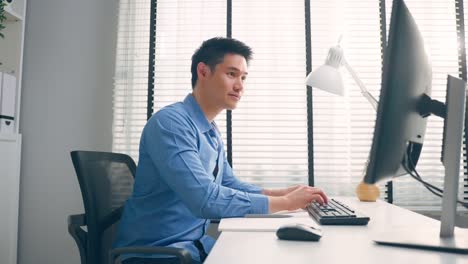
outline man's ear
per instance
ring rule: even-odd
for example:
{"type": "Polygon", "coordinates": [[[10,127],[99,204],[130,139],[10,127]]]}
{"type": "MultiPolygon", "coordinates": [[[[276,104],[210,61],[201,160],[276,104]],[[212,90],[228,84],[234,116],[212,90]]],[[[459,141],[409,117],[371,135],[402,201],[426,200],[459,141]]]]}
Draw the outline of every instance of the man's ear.
{"type": "Polygon", "coordinates": [[[210,71],[210,70],[209,66],[202,62],[199,62],[197,65],[197,71],[198,79],[204,79],[209,75],[210,71]]]}

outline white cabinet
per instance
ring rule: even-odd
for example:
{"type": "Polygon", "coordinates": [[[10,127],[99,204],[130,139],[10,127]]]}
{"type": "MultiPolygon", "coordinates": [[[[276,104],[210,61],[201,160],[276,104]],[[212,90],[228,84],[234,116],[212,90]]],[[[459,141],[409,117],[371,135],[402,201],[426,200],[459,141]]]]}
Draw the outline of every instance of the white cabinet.
{"type": "Polygon", "coordinates": [[[21,156],[21,137],[19,125],[20,113],[22,68],[26,5],[26,0],[13,0],[11,4],[5,8],[7,19],[5,23],[5,29],[1,30],[5,38],[0,38],[0,72],[6,72],[16,76],[15,121],[15,125],[13,133],[4,133],[0,132],[0,210],[1,214],[0,221],[0,263],[5,264],[17,264],[17,258],[18,221],[19,201],[20,166],[21,156]]]}
{"type": "Polygon", "coordinates": [[[18,225],[19,194],[20,166],[21,135],[12,135],[8,136],[0,135],[0,178],[1,182],[0,187],[0,208],[1,212],[0,223],[0,263],[5,264],[17,264],[17,251],[18,225]]]}
{"type": "Polygon", "coordinates": [[[0,72],[6,72],[16,77],[16,97],[15,126],[14,133],[18,135],[19,131],[20,107],[22,68],[25,21],[25,6],[26,0],[13,0],[5,9],[7,20],[4,22],[6,27],[2,31],[4,38],[0,38],[0,72]]]}

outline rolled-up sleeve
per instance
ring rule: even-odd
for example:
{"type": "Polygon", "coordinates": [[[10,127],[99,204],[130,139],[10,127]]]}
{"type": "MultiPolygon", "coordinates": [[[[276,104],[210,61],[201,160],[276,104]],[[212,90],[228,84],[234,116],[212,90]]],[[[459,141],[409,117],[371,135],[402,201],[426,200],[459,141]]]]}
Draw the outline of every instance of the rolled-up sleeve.
{"type": "Polygon", "coordinates": [[[242,216],[251,213],[268,213],[268,197],[259,194],[258,190],[246,191],[246,189],[223,186],[214,182],[203,166],[197,146],[200,139],[196,128],[182,116],[164,111],[159,111],[155,120],[146,128],[149,134],[143,133],[147,152],[158,169],[162,178],[167,184],[178,196],[194,215],[200,218],[218,218],[242,216]]]}

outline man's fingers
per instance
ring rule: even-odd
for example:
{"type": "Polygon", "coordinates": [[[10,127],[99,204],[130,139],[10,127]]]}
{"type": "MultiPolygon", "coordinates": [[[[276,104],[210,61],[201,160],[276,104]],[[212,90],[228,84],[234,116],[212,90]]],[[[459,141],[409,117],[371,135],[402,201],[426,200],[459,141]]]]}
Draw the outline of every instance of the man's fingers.
{"type": "Polygon", "coordinates": [[[316,194],[320,195],[324,202],[324,203],[328,203],[328,198],[322,190],[318,188],[314,187],[309,187],[311,191],[315,194],[316,194]]]}
{"type": "Polygon", "coordinates": [[[325,204],[324,203],[324,199],[322,198],[323,197],[317,194],[313,194],[312,197],[312,202],[316,202],[320,204],[321,205],[325,204]]]}

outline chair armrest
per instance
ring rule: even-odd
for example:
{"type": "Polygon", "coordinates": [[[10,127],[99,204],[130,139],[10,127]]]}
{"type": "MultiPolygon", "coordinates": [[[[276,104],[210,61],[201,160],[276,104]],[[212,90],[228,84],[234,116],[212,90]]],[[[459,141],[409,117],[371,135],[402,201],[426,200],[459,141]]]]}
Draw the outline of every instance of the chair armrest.
{"type": "Polygon", "coordinates": [[[181,264],[192,264],[192,259],[190,253],[186,249],[166,247],[123,247],[121,248],[117,248],[110,250],[109,264],[114,264],[116,258],[122,254],[128,253],[157,254],[173,255],[179,258],[181,264]]]}
{"type": "Polygon", "coordinates": [[[86,226],[86,219],[85,214],[80,214],[76,215],[72,215],[68,216],[68,225],[79,226],[86,226]]]}
{"type": "Polygon", "coordinates": [[[82,264],[86,264],[86,253],[87,233],[81,227],[86,225],[86,218],[84,214],[80,214],[78,215],[72,215],[68,216],[68,231],[75,241],[79,250],[81,262],[82,264]]]}

